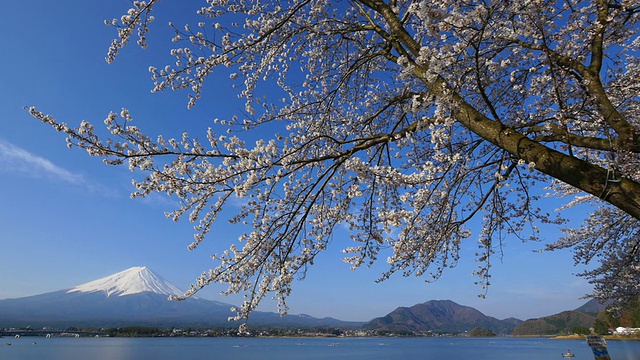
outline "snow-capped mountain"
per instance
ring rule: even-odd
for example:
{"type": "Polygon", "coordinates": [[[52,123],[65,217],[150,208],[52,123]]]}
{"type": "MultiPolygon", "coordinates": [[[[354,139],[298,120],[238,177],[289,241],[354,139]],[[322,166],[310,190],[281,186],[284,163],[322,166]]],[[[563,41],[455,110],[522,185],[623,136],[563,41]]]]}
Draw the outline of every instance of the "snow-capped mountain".
{"type": "Polygon", "coordinates": [[[168,326],[185,324],[201,325],[214,324],[218,325],[227,324],[227,318],[232,314],[230,310],[232,305],[215,301],[193,298],[182,301],[174,301],[167,299],[170,294],[180,295],[184,293],[146,267],[134,267],[115,274],[67,289],[23,298],[0,300],[0,327],[35,326],[50,326],[55,327],[76,326],[105,327],[135,325],[147,325],[168,326]]]}
{"type": "MultiPolygon", "coordinates": [[[[233,305],[216,301],[196,298],[190,298],[183,301],[173,301],[168,299],[168,295],[174,294],[179,295],[183,294],[180,290],[146,267],[134,267],[115,274],[68,289],[37,295],[13,299],[0,300],[0,328],[33,326],[33,328],[50,327],[58,328],[79,327],[101,328],[140,325],[164,327],[182,326],[215,327],[237,327],[238,323],[232,323],[227,320],[233,314],[230,310],[233,305]]],[[[248,324],[256,326],[342,326],[355,324],[330,318],[321,319],[309,317],[289,316],[281,317],[275,313],[254,311],[248,324]]]]}
{"type": "Polygon", "coordinates": [[[68,290],[67,293],[80,292],[84,293],[99,292],[104,292],[107,297],[114,295],[117,296],[122,296],[148,292],[164,295],[182,295],[183,292],[146,267],[134,267],[112,275],[77,286],[68,290]]]}

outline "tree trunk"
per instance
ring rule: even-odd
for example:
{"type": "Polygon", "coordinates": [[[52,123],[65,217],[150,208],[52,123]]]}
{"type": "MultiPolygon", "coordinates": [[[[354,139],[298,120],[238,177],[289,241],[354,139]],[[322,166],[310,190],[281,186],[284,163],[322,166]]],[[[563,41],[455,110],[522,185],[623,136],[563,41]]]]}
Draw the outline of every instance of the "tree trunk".
{"type": "MultiPolygon", "coordinates": [[[[535,163],[535,169],[606,201],[629,214],[640,221],[640,184],[630,179],[622,178],[614,172],[550,148],[529,138],[497,121],[491,120],[479,112],[454,92],[452,97],[458,108],[453,114],[457,121],[482,138],[512,154],[519,159],[535,163]]],[[[449,88],[441,77],[437,82],[440,89],[449,88]]],[[[439,91],[440,95],[444,95],[445,91],[439,91]]]]}

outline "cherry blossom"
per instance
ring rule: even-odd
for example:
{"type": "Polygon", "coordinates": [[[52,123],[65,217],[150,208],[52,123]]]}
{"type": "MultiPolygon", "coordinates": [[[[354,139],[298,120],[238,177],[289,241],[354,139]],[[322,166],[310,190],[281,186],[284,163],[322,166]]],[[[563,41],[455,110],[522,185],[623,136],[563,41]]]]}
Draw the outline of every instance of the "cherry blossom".
{"type": "MultiPolygon", "coordinates": [[[[218,67],[229,68],[246,110],[206,131],[206,142],[186,133],[176,139],[142,134],[127,109],[109,114],[104,123],[109,134],[102,134],[86,120],[75,129],[32,107],[32,115],[67,135],[68,146],[79,147],[113,165],[127,164],[147,175],[135,185],[134,199],[158,192],[179,197],[181,206],[166,215],[175,220],[185,216],[196,225],[192,250],[205,240],[223,209],[230,212],[230,199],[243,198],[243,206],[230,221],[247,230],[228,250],[212,256],[217,266],[201,275],[184,296],[190,296],[211,282],[228,283],[227,293],[245,293],[247,299],[237,310],[237,318],[246,317],[268,293],[277,298],[282,314],[294,280],[303,276],[318,254],[330,245],[331,234],[340,226],[348,227],[354,245],[344,249],[345,261],[355,268],[386,260],[388,267],[380,281],[398,273],[436,280],[446,268],[456,266],[462,242],[478,242],[476,280],[483,292],[490,283],[490,264],[505,239],[538,239],[540,223],[561,225],[564,220],[539,207],[539,184],[547,184],[549,193],[566,199],[566,207],[595,204],[596,209],[580,228],[565,229],[566,235],[546,249],[573,247],[577,262],[600,261],[599,268],[582,274],[594,283],[594,297],[621,300],[638,293],[640,275],[639,234],[640,204],[638,95],[640,74],[638,23],[640,4],[634,0],[420,1],[384,0],[322,1],[250,1],[208,0],[206,5],[194,10],[194,24],[172,24],[175,63],[149,66],[154,91],[179,90],[187,93],[189,107],[197,106],[207,81],[218,67]],[[283,131],[249,143],[242,134],[274,124],[283,131]],[[274,98],[260,99],[255,92],[264,82],[276,83],[283,92],[274,98]],[[480,233],[470,232],[471,222],[481,223],[480,233]]],[[[122,18],[105,22],[119,33],[108,51],[107,60],[113,62],[121,48],[136,34],[140,46],[145,47],[154,8],[162,3],[137,0],[122,18]]]]}

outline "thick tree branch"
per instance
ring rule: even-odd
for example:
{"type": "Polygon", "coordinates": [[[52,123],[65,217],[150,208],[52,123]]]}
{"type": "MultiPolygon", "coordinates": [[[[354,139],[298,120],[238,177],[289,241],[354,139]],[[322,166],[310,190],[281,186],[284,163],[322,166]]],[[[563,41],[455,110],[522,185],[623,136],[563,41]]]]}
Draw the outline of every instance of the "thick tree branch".
{"type": "Polygon", "coordinates": [[[571,156],[567,155],[545,146],[496,121],[490,119],[480,113],[453,91],[443,78],[439,77],[432,88],[432,92],[444,98],[450,98],[457,104],[457,109],[454,113],[456,120],[484,139],[507,151],[518,158],[535,164],[535,169],[604,200],[621,209],[637,219],[640,219],[640,184],[627,178],[620,178],[611,171],[571,156]]]}

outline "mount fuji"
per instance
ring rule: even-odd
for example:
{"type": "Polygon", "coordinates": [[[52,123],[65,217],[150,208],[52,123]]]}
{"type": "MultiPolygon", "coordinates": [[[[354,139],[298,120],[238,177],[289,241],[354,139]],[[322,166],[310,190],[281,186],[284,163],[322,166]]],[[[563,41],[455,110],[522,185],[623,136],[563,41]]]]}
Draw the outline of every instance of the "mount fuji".
{"type": "Polygon", "coordinates": [[[68,293],[79,292],[87,293],[96,292],[103,292],[108,297],[114,295],[119,296],[123,296],[148,292],[164,295],[181,295],[183,292],[146,267],[134,267],[106,277],[77,286],[67,291],[68,293]]]}
{"type": "MultiPolygon", "coordinates": [[[[168,300],[169,295],[180,295],[184,293],[146,267],[134,267],[115,274],[67,289],[43,294],[13,299],[0,300],[0,327],[23,327],[30,326],[34,328],[46,327],[63,328],[72,326],[77,327],[105,328],[138,325],[165,327],[185,326],[218,327],[222,328],[237,327],[237,323],[229,322],[228,317],[234,314],[229,310],[234,305],[200,298],[190,298],[183,301],[168,300]]],[[[330,326],[354,326],[360,324],[338,320],[331,318],[315,318],[305,315],[290,315],[282,317],[275,313],[255,311],[249,319],[249,326],[273,327],[330,326]]]]}

